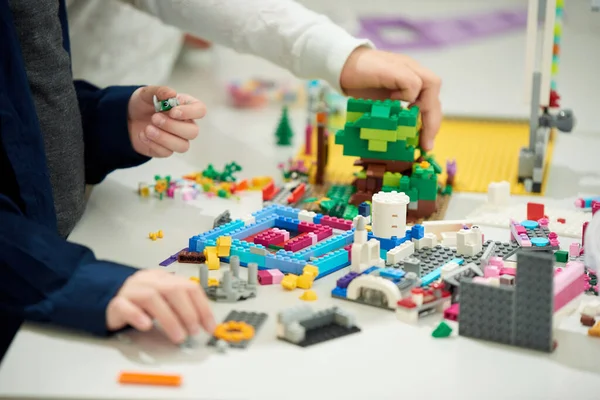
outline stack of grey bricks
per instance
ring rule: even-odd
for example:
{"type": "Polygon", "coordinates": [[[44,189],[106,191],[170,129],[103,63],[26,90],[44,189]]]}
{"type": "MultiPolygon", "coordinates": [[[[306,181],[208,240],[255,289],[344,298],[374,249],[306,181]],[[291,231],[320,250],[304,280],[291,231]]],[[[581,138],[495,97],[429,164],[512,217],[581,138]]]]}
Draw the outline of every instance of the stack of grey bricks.
{"type": "Polygon", "coordinates": [[[469,279],[461,281],[459,328],[459,335],[479,339],[540,351],[550,352],[554,350],[553,331],[553,301],[554,259],[551,253],[518,252],[517,257],[516,286],[503,285],[497,286],[476,283],[469,279]]]}

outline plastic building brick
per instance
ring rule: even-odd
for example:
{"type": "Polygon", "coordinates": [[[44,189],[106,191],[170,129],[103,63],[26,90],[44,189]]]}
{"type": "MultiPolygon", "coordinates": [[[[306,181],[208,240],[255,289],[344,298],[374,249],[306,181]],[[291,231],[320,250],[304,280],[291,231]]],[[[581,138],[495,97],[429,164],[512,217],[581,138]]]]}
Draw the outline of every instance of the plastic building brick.
{"type": "Polygon", "coordinates": [[[510,227],[512,235],[512,240],[516,241],[524,250],[534,250],[538,251],[542,250],[559,250],[559,242],[556,233],[550,232],[544,218],[539,221],[531,221],[527,220],[519,223],[513,220],[510,224],[510,227]]]}
{"type": "Polygon", "coordinates": [[[339,308],[335,307],[315,312],[307,305],[294,307],[279,313],[277,318],[278,332],[278,339],[303,347],[307,347],[327,341],[335,339],[362,331],[356,325],[354,316],[339,308]]]}
{"type": "Polygon", "coordinates": [[[437,338],[446,338],[450,336],[452,332],[452,329],[446,322],[442,321],[440,323],[435,329],[432,333],[432,337],[437,338]]]}
{"type": "Polygon", "coordinates": [[[477,283],[473,280],[466,279],[461,282],[460,313],[459,335],[468,337],[482,339],[542,351],[551,352],[555,347],[552,334],[554,299],[554,270],[552,254],[541,252],[519,252],[517,256],[517,273],[515,286],[503,285],[499,286],[477,283]]]}
{"type": "Polygon", "coordinates": [[[218,302],[235,302],[255,297],[257,293],[258,279],[257,275],[258,271],[258,265],[254,263],[248,263],[248,279],[245,281],[239,278],[239,270],[240,266],[238,257],[232,256],[230,259],[230,270],[223,272],[222,278],[218,285],[214,286],[209,285],[208,270],[210,269],[205,265],[200,266],[200,284],[203,288],[209,298],[218,302]]]}
{"type": "Polygon", "coordinates": [[[231,222],[231,216],[229,210],[227,210],[217,216],[213,224],[213,229],[219,227],[223,225],[231,222]]]}
{"type": "Polygon", "coordinates": [[[214,335],[217,339],[222,340],[228,343],[234,343],[251,340],[254,336],[254,327],[244,322],[233,321],[229,321],[221,324],[217,326],[215,330],[214,335]]]}
{"type": "Polygon", "coordinates": [[[443,290],[443,284],[431,284],[430,288],[413,288],[411,291],[411,296],[397,301],[396,315],[399,320],[409,323],[416,323],[422,316],[437,312],[442,314],[451,304],[451,293],[443,290]]]}
{"type": "Polygon", "coordinates": [[[217,238],[216,242],[217,246],[217,253],[218,257],[229,257],[231,248],[231,243],[232,241],[230,236],[222,236],[218,238],[217,238]]]}
{"type": "Polygon", "coordinates": [[[544,218],[544,208],[545,208],[544,204],[538,203],[534,203],[531,202],[527,203],[527,220],[530,220],[537,221],[543,218],[544,218]]]}
{"type": "Polygon", "coordinates": [[[212,246],[205,248],[203,253],[206,259],[206,262],[209,270],[216,270],[220,269],[220,261],[218,257],[217,248],[212,246]]]}
{"type": "Polygon", "coordinates": [[[420,285],[420,281],[416,274],[388,268],[381,268],[373,267],[361,273],[356,273],[352,272],[338,279],[336,286],[332,291],[332,297],[390,310],[395,310],[397,302],[404,297],[409,295],[411,289],[420,285]]]}
{"type": "Polygon", "coordinates": [[[153,96],[153,102],[155,110],[155,112],[163,112],[168,111],[173,108],[180,105],[180,104],[179,100],[175,97],[164,100],[158,100],[157,96],[153,96]]]}
{"type": "Polygon", "coordinates": [[[308,301],[316,301],[318,297],[317,296],[316,292],[312,290],[307,290],[303,292],[303,294],[299,297],[301,300],[308,301]]]}
{"type": "Polygon", "coordinates": [[[406,229],[406,223],[407,207],[410,202],[409,198],[405,193],[392,192],[388,193],[380,192],[373,195],[372,200],[372,208],[371,223],[373,235],[377,237],[384,238],[401,237],[405,235],[406,229]]]}
{"type": "Polygon", "coordinates": [[[155,374],[135,372],[121,372],[118,378],[118,382],[122,384],[147,385],[179,387],[182,383],[182,378],[180,375],[168,374],[155,374]]]}
{"type": "Polygon", "coordinates": [[[293,290],[297,288],[298,280],[298,275],[288,274],[282,279],[281,284],[284,289],[289,290],[293,290]]]}
{"type": "Polygon", "coordinates": [[[479,228],[475,226],[469,229],[461,229],[457,234],[456,238],[457,254],[462,255],[473,256],[481,252],[483,248],[483,234],[479,228]]]}
{"type": "Polygon", "coordinates": [[[150,232],[148,236],[152,241],[156,241],[158,239],[162,239],[164,236],[164,234],[162,230],[160,230],[156,232],[150,232]]]}
{"type": "Polygon", "coordinates": [[[185,248],[180,251],[170,256],[159,264],[160,266],[164,266],[165,267],[170,265],[177,261],[179,253],[186,251],[188,251],[188,248],[185,248]]]}
{"type": "Polygon", "coordinates": [[[203,253],[186,251],[182,251],[177,254],[177,260],[180,264],[181,263],[202,264],[206,262],[206,258],[203,253]]]}
{"type": "Polygon", "coordinates": [[[444,319],[450,320],[455,322],[459,320],[459,315],[460,307],[459,303],[455,303],[451,305],[451,306],[444,310],[444,319]]]}
{"type": "Polygon", "coordinates": [[[554,312],[556,312],[581,294],[585,292],[585,268],[582,262],[575,261],[573,262],[569,262],[564,269],[554,277],[554,312]]]}
{"type": "Polygon", "coordinates": [[[282,110],[282,114],[275,134],[277,138],[277,145],[284,146],[288,146],[292,144],[293,132],[289,119],[287,106],[284,106],[282,110]]]}
{"type": "MultiPolygon", "coordinates": [[[[256,335],[266,320],[268,316],[266,313],[245,312],[237,311],[231,311],[224,320],[223,323],[231,322],[244,323],[254,328],[254,338],[256,335]]],[[[229,347],[243,349],[247,347],[251,341],[251,340],[245,340],[229,343],[229,347]]],[[[220,339],[214,336],[207,343],[208,346],[215,346],[220,339]]]]}
{"type": "Polygon", "coordinates": [[[374,239],[367,240],[368,235],[366,229],[366,221],[365,217],[359,216],[356,219],[356,225],[354,233],[354,242],[351,248],[351,263],[350,268],[352,272],[360,273],[371,267],[375,266],[384,267],[384,262],[380,257],[380,242],[374,239]]]}

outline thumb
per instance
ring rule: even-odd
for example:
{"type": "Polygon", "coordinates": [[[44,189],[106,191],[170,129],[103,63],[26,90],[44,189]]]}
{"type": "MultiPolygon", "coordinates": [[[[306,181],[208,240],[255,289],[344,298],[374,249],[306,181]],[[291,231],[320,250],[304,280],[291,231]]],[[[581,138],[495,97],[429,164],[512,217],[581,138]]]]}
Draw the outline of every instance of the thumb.
{"type": "Polygon", "coordinates": [[[138,330],[142,331],[146,331],[152,328],[153,324],[151,319],[144,311],[129,300],[124,297],[117,296],[109,303],[106,314],[107,328],[112,331],[121,329],[129,325],[138,330]]]}
{"type": "Polygon", "coordinates": [[[140,93],[140,97],[144,103],[150,104],[154,104],[153,97],[156,96],[160,100],[164,100],[175,97],[177,96],[177,92],[173,89],[169,87],[165,86],[146,86],[141,89],[140,93]]]}

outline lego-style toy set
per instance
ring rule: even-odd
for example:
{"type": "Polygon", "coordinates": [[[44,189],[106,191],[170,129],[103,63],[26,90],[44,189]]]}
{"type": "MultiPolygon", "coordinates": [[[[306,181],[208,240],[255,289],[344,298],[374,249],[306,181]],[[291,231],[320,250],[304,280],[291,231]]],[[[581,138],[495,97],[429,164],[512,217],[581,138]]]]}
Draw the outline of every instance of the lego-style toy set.
{"type": "MultiPolygon", "coordinates": [[[[407,193],[379,191],[372,196],[370,206],[361,208],[361,213],[350,221],[280,205],[272,205],[241,219],[231,221],[189,239],[188,248],[177,256],[183,262],[200,263],[199,282],[211,300],[232,303],[257,296],[261,285],[280,284],[283,290],[305,289],[302,300],[315,300],[316,295],[311,289],[315,281],[335,271],[348,268],[348,272],[337,280],[331,294],[335,298],[394,311],[399,321],[416,323],[425,316],[436,313],[450,322],[443,322],[432,333],[432,337],[447,337],[452,333],[451,323],[458,323],[458,335],[549,352],[556,347],[553,337],[553,315],[592,287],[597,291],[597,278],[591,279],[583,260],[585,241],[573,244],[563,251],[557,234],[548,229],[548,219],[539,205],[529,204],[527,220],[509,222],[510,238],[505,242],[485,240],[481,227],[466,222],[438,221],[409,226],[407,220],[411,199],[407,193]],[[209,279],[208,270],[220,270],[222,263],[230,263],[230,269],[222,273],[221,279],[209,279]],[[240,266],[246,266],[248,279],[242,280],[239,276],[240,266]]],[[[304,347],[360,331],[351,315],[337,307],[316,312],[307,306],[299,306],[279,313],[277,338],[304,347]]],[[[244,347],[257,329],[240,326],[238,330],[246,329],[244,335],[215,335],[209,342],[224,351],[229,343],[235,343],[235,347],[244,347]]],[[[590,309],[582,317],[582,324],[592,324],[589,331],[592,336],[600,329],[600,322],[595,322],[598,313],[590,309]]],[[[241,324],[247,321],[233,320],[241,324]]]]}

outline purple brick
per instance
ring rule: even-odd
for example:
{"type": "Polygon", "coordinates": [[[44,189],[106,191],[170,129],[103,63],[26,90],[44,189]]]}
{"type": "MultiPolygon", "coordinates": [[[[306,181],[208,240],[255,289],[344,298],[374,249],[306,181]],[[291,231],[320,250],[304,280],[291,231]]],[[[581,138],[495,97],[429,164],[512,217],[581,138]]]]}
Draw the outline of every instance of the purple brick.
{"type": "Polygon", "coordinates": [[[351,272],[346,275],[342,277],[337,280],[337,287],[344,289],[346,289],[352,280],[359,276],[360,274],[353,272],[351,272]]]}

